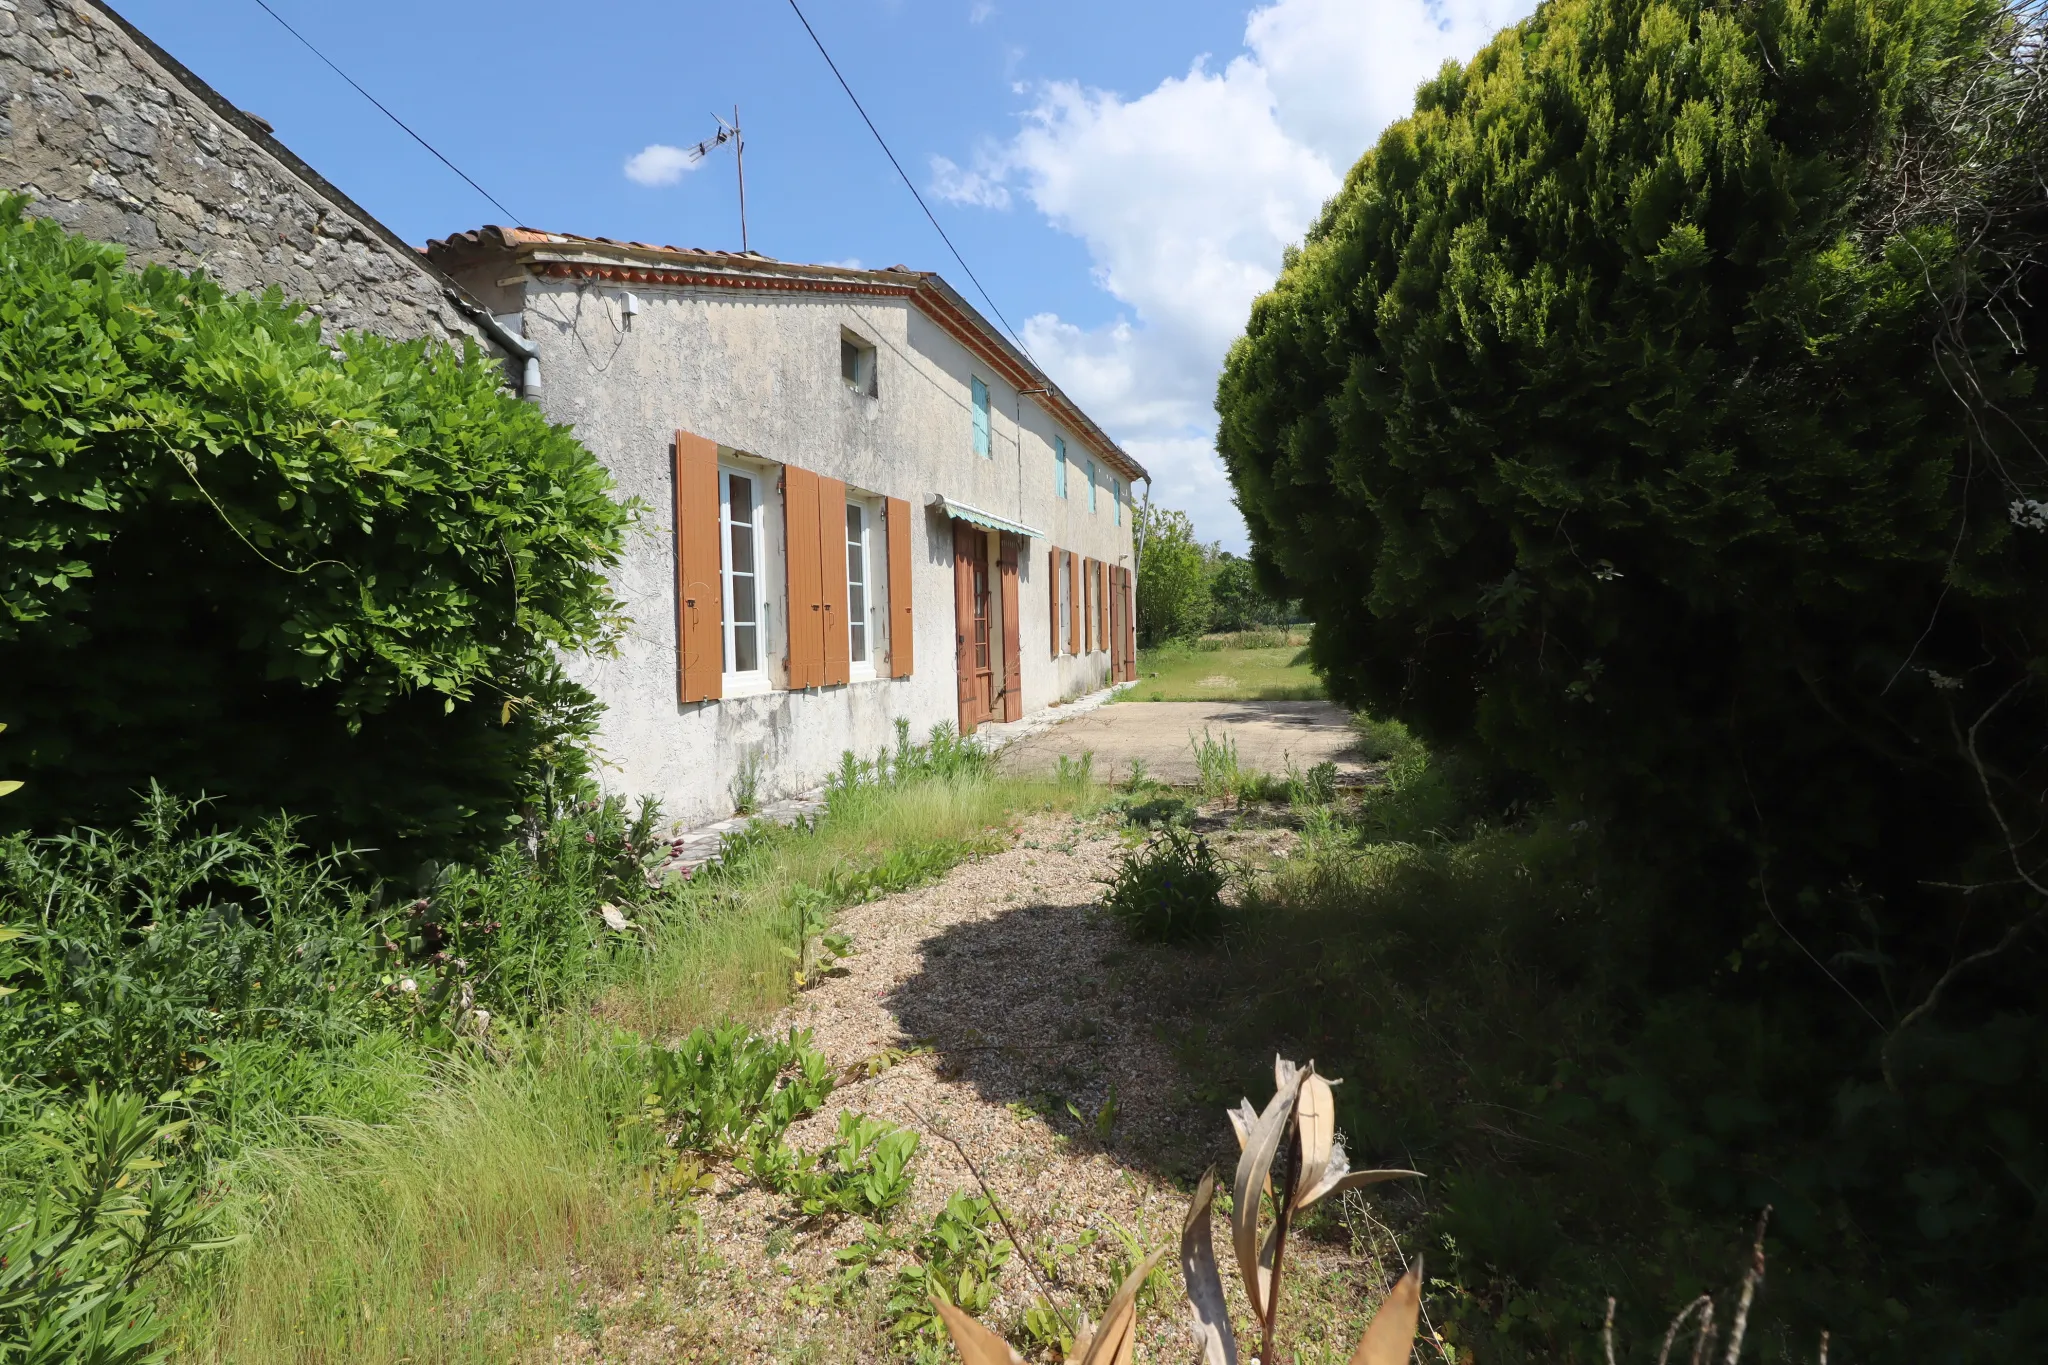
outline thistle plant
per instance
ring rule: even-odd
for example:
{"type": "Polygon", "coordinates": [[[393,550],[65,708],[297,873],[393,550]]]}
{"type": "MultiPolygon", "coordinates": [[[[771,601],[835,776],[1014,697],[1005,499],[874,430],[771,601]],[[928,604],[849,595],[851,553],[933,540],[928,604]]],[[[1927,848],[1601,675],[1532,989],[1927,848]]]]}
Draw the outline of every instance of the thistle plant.
{"type": "MultiPolygon", "coordinates": [[[[1333,1194],[1422,1173],[1401,1169],[1353,1171],[1335,1130],[1332,1082],[1306,1067],[1275,1057],[1275,1094],[1261,1112],[1247,1099],[1228,1113],[1242,1150],[1232,1183],[1231,1244],[1259,1337],[1258,1361],[1272,1362],[1288,1232],[1296,1215],[1333,1194]]],[[[1179,1258],[1204,1365],[1237,1365],[1239,1344],[1230,1320],[1210,1226],[1217,1174],[1213,1169],[1202,1177],[1183,1224],[1179,1258]]],[[[1065,1359],[1068,1365],[1129,1365],[1136,1348],[1137,1296],[1168,1249],[1160,1247],[1137,1262],[1111,1300],[1099,1326],[1082,1317],[1065,1359]]],[[[1352,1365],[1405,1365],[1410,1356],[1420,1311],[1422,1264],[1418,1256],[1379,1306],[1351,1359],[1352,1365]]],[[[1023,1358],[999,1336],[962,1309],[934,1298],[933,1302],[965,1365],[1022,1365],[1023,1358]]]]}

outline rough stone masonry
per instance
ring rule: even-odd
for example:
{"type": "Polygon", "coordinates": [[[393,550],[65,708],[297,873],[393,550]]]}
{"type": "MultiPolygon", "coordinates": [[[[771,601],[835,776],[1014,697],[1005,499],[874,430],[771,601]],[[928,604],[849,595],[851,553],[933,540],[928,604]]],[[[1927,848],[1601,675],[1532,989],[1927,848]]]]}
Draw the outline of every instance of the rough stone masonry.
{"type": "Polygon", "coordinates": [[[397,338],[479,336],[477,329],[448,299],[449,283],[408,246],[275,140],[256,118],[237,109],[110,10],[85,0],[0,0],[0,183],[31,195],[30,211],[87,236],[124,245],[132,260],[205,270],[229,289],[259,291],[274,284],[322,318],[324,331],[365,330],[397,338]]]}

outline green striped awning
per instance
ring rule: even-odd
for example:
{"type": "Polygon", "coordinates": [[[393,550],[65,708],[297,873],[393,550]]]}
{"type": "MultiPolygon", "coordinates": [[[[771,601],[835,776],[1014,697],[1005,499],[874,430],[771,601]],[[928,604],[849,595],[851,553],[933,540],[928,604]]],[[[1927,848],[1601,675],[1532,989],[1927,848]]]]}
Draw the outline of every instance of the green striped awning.
{"type": "Polygon", "coordinates": [[[1029,538],[1046,539],[1046,533],[996,515],[934,493],[928,505],[944,515],[990,529],[1014,534],[1029,538]]]}

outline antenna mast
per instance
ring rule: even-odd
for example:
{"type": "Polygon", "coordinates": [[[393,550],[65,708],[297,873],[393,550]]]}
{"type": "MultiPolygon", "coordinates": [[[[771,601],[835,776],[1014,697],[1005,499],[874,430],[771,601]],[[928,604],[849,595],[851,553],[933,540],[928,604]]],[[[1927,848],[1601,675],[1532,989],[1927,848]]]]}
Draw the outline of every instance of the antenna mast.
{"type": "Polygon", "coordinates": [[[742,253],[747,255],[749,250],[747,229],[743,158],[744,142],[740,127],[738,106],[733,106],[733,120],[732,125],[738,181],[739,208],[742,237],[742,253]]]}

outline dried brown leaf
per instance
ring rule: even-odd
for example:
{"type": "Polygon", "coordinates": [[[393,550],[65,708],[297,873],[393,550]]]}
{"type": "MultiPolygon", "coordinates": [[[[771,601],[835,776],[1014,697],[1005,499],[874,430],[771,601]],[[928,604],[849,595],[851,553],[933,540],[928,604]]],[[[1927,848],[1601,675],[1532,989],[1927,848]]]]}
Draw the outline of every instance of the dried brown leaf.
{"type": "Polygon", "coordinates": [[[1212,1167],[1201,1180],[1184,1221],[1180,1254],[1186,1292],[1193,1310],[1195,1332],[1201,1340],[1203,1365],[1236,1365],[1236,1347],[1214,1250],[1211,1217],[1217,1172],[1212,1167]]]}
{"type": "MultiPolygon", "coordinates": [[[[1169,1249],[1163,1245],[1148,1254],[1125,1279],[1105,1310],[1103,1321],[1088,1341],[1085,1353],[1078,1356],[1076,1365],[1129,1365],[1135,1351],[1136,1331],[1136,1294],[1169,1249]]],[[[1076,1352],[1082,1350],[1077,1339],[1076,1352]]]]}
{"type": "Polygon", "coordinates": [[[1276,1057],[1276,1076],[1281,1084],[1255,1126],[1236,1167],[1233,1191],[1233,1246],[1245,1288],[1254,1313],[1263,1320],[1266,1315],[1262,1278],[1259,1274],[1258,1225],[1262,1192],[1266,1189],[1272,1165],[1288,1129],[1300,1083],[1300,1074],[1292,1064],[1276,1057]]]}
{"type": "Polygon", "coordinates": [[[964,1365],[1024,1365],[1022,1357],[1001,1338],[965,1311],[933,1295],[931,1302],[949,1332],[964,1365]]]}
{"type": "Polygon", "coordinates": [[[1312,1202],[1309,1194],[1323,1179],[1334,1152],[1341,1153],[1335,1142],[1334,1096],[1329,1082],[1314,1072],[1312,1063],[1302,1080],[1297,1110],[1302,1159],[1300,1171],[1295,1184],[1296,1193],[1294,1208],[1301,1208],[1312,1202]]]}
{"type": "Polygon", "coordinates": [[[1408,1365],[1413,1348],[1420,1308],[1420,1290],[1423,1262],[1419,1255],[1389,1292],[1377,1310],[1349,1365],[1408,1365]]]}

